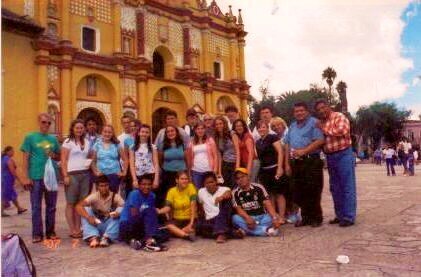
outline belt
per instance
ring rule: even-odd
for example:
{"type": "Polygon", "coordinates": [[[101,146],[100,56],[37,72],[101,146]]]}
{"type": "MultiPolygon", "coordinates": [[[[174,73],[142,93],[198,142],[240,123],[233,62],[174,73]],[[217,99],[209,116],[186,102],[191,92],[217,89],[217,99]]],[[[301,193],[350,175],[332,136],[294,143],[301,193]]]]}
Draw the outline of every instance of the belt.
{"type": "Polygon", "coordinates": [[[298,160],[313,159],[320,159],[320,154],[318,153],[313,153],[315,154],[310,154],[304,155],[298,158],[289,158],[292,160],[298,160]]]}
{"type": "Polygon", "coordinates": [[[85,174],[89,173],[89,170],[76,170],[78,171],[74,171],[68,172],[68,175],[72,175],[85,174]]]}

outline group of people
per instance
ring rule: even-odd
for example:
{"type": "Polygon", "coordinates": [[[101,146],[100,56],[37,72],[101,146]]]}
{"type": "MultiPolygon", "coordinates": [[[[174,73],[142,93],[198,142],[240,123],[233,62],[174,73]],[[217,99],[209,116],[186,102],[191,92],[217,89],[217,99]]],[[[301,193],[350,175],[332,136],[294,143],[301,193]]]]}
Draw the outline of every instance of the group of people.
{"type": "MultiPolygon", "coordinates": [[[[97,122],[90,118],[85,121],[76,118],[71,124],[68,137],[60,145],[55,136],[48,134],[51,119],[48,114],[39,114],[39,131],[27,134],[21,147],[24,156],[20,181],[30,192],[32,215],[32,233],[33,243],[41,242],[44,238],[41,210],[43,196],[46,200],[45,233],[46,239],[55,239],[55,216],[58,191],[50,190],[44,182],[44,169],[48,159],[57,160],[60,175],[65,187],[66,205],[66,217],[71,238],[82,238],[92,247],[105,247],[118,240],[126,242],[135,249],[143,249],[149,251],[161,251],[167,249],[163,243],[170,235],[193,242],[197,235],[213,238],[219,243],[224,243],[230,238],[242,238],[247,235],[258,236],[277,236],[281,224],[292,223],[297,227],[307,226],[320,227],[323,221],[321,198],[323,187],[323,163],[320,157],[322,150],[326,156],[336,217],[328,222],[343,227],[354,225],[356,215],[356,188],[354,159],[351,147],[350,125],[346,116],[332,110],[325,100],[318,100],[314,107],[317,118],[311,115],[310,109],[305,102],[296,103],[293,108],[294,122],[288,127],[284,120],[274,116],[274,110],[268,105],[259,110],[260,119],[252,131],[240,116],[236,106],[227,106],[224,117],[205,114],[202,121],[194,109],[189,109],[186,114],[187,125],[179,127],[177,114],[169,109],[165,116],[165,127],[158,132],[153,143],[150,126],[128,116],[123,116],[121,120],[123,132],[117,138],[113,126],[105,124],[99,134],[97,122]]],[[[24,209],[17,205],[20,212],[24,209]]]]}
{"type": "Polygon", "coordinates": [[[377,165],[381,165],[382,160],[384,160],[386,165],[387,176],[396,176],[396,172],[394,166],[398,165],[403,167],[403,176],[415,176],[415,166],[419,157],[418,150],[412,146],[412,145],[406,138],[402,138],[402,140],[398,143],[396,147],[388,144],[382,149],[378,148],[373,154],[374,161],[377,165]]]}

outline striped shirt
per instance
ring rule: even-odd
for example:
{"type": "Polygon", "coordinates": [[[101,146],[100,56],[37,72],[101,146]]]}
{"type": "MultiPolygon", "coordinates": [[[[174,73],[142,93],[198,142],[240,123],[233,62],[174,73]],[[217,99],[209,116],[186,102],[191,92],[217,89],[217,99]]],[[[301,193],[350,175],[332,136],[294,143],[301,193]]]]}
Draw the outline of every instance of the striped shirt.
{"type": "Polygon", "coordinates": [[[332,112],[329,117],[329,118],[321,122],[321,128],[325,136],[324,152],[328,154],[331,153],[343,150],[351,146],[352,142],[350,132],[350,122],[344,114],[337,112],[332,112]]]}

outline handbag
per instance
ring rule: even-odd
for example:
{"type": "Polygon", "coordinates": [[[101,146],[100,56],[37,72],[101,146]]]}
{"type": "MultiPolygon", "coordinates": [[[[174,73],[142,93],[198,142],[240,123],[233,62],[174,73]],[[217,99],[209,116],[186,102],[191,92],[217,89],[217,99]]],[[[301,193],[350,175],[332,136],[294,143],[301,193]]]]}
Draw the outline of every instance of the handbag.
{"type": "Polygon", "coordinates": [[[52,159],[50,158],[48,158],[48,159],[45,166],[44,177],[43,179],[44,183],[45,186],[48,191],[57,191],[58,189],[58,183],[56,174],[52,159]]]}

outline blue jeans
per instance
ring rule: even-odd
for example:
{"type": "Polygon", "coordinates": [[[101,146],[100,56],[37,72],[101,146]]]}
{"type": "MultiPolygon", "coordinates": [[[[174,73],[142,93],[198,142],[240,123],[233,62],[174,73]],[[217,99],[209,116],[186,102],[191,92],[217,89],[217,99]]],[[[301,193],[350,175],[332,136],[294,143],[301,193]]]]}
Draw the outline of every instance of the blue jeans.
{"type": "Polygon", "coordinates": [[[194,184],[197,190],[198,190],[203,187],[204,178],[205,172],[201,172],[193,171],[192,169],[191,175],[193,184],[194,184]]]}
{"type": "Polygon", "coordinates": [[[392,158],[387,158],[386,161],[387,173],[388,177],[390,174],[395,175],[394,163],[394,159],[392,158]]]}
{"type": "Polygon", "coordinates": [[[240,228],[245,231],[248,235],[257,236],[267,236],[267,229],[271,227],[272,225],[272,219],[270,215],[268,214],[264,214],[256,216],[251,216],[257,223],[255,228],[253,229],[249,229],[246,222],[243,217],[242,217],[237,214],[233,216],[232,220],[235,227],[240,228]]]}
{"type": "MultiPolygon", "coordinates": [[[[86,240],[94,236],[98,237],[103,236],[107,237],[113,241],[117,240],[119,233],[119,219],[109,218],[99,224],[95,226],[90,224],[86,218],[82,217],[81,219],[83,232],[83,239],[86,240]]],[[[90,216],[94,216],[93,210],[89,207],[85,207],[85,209],[90,216]]],[[[120,207],[115,210],[121,212],[122,208],[120,207]]]]}
{"type": "Polygon", "coordinates": [[[33,186],[30,193],[30,197],[32,213],[32,233],[33,237],[43,237],[44,233],[43,233],[42,210],[42,199],[44,195],[45,201],[45,207],[46,205],[45,215],[46,235],[49,236],[55,234],[55,216],[57,200],[57,191],[48,191],[45,186],[43,180],[33,180],[33,186]]]}
{"type": "Polygon", "coordinates": [[[150,207],[141,211],[140,215],[134,216],[130,216],[129,220],[120,222],[120,240],[128,242],[132,239],[142,240],[142,239],[146,240],[152,237],[157,234],[158,228],[158,219],[155,207],[150,207]]]}
{"type": "Polygon", "coordinates": [[[330,189],[333,198],[336,217],[340,220],[346,220],[351,222],[355,222],[356,212],[356,181],[355,174],[354,159],[351,147],[343,150],[326,155],[327,157],[328,170],[330,178],[330,189]]]}

